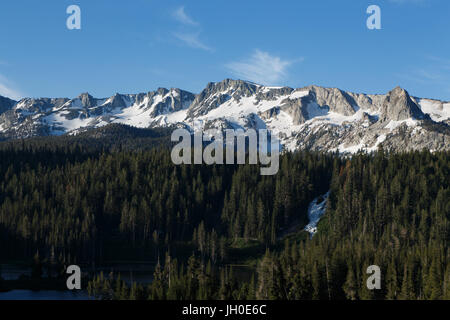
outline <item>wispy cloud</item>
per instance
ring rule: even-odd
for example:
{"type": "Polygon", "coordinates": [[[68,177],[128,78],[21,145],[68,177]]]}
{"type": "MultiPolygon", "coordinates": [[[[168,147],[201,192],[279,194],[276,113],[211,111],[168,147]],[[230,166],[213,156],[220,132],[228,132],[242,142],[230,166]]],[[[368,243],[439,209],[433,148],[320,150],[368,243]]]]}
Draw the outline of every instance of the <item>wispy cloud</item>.
{"type": "Polygon", "coordinates": [[[3,96],[16,100],[18,100],[24,96],[15,86],[12,82],[2,75],[0,73],[0,95],[3,96]]]}
{"type": "Polygon", "coordinates": [[[186,7],[182,6],[178,8],[172,13],[172,16],[178,21],[184,24],[189,25],[196,26],[200,24],[197,22],[192,18],[185,12],[185,8],[186,7]]]}
{"type": "Polygon", "coordinates": [[[438,85],[446,83],[446,76],[433,70],[419,69],[413,69],[406,73],[396,73],[395,75],[400,78],[410,81],[412,81],[423,84],[431,84],[438,85]]]}
{"type": "Polygon", "coordinates": [[[295,62],[302,61],[303,57],[294,61],[284,60],[279,57],[275,56],[263,51],[255,50],[253,54],[249,58],[239,61],[228,63],[226,66],[234,75],[242,79],[268,85],[271,84],[276,84],[287,76],[287,69],[295,62]]]}
{"type": "Polygon", "coordinates": [[[421,77],[415,72],[411,72],[409,73],[394,73],[394,76],[400,79],[407,80],[405,81],[410,81],[422,84],[423,85],[429,84],[429,81],[428,81],[422,77],[421,77]]]}
{"type": "Polygon", "coordinates": [[[447,92],[449,91],[450,75],[450,60],[436,56],[428,55],[422,63],[420,67],[415,66],[406,71],[402,73],[396,73],[395,76],[404,80],[421,84],[423,86],[431,86],[435,88],[439,88],[439,90],[447,92]]]}
{"type": "Polygon", "coordinates": [[[440,57],[432,56],[427,56],[428,60],[432,61],[439,64],[439,67],[442,69],[450,70],[450,61],[449,59],[445,59],[440,57]]]}
{"type": "Polygon", "coordinates": [[[185,44],[193,48],[200,49],[208,51],[213,51],[213,49],[207,45],[202,42],[199,38],[200,33],[199,32],[195,33],[188,33],[185,32],[181,33],[175,33],[173,34],[176,38],[180,40],[185,44]]]}
{"type": "Polygon", "coordinates": [[[412,70],[412,73],[425,80],[431,82],[438,84],[444,83],[448,83],[450,78],[450,60],[440,57],[429,55],[425,57],[427,61],[423,65],[423,67],[419,68],[417,67],[412,70]]]}
{"type": "Polygon", "coordinates": [[[179,32],[173,32],[173,36],[184,44],[192,48],[205,50],[206,51],[212,51],[214,50],[200,39],[200,24],[187,14],[184,6],[180,6],[174,11],[172,13],[173,18],[180,23],[183,24],[183,30],[179,32]]]}

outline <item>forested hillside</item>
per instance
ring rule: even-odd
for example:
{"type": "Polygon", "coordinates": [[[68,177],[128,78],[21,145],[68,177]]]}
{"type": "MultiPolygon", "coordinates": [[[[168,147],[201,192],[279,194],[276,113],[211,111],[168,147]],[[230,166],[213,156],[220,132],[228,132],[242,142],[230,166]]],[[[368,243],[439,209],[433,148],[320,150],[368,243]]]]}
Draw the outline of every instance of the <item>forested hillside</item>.
{"type": "MultiPolygon", "coordinates": [[[[0,260],[17,259],[64,264],[75,263],[90,264],[128,257],[158,261],[153,283],[146,288],[135,283],[130,289],[120,279],[105,277],[90,282],[90,292],[99,298],[214,299],[450,299],[449,233],[450,229],[450,157],[448,152],[416,152],[401,154],[386,154],[381,150],[373,155],[359,154],[347,159],[336,155],[307,152],[286,153],[281,156],[279,173],[273,176],[260,176],[258,167],[253,165],[172,165],[169,148],[148,146],[134,149],[112,148],[114,137],[106,147],[100,142],[94,145],[69,138],[41,138],[33,142],[0,143],[0,260]],[[311,200],[331,190],[325,214],[319,223],[318,233],[311,239],[302,229],[308,222],[307,209],[311,200]],[[232,262],[248,260],[248,248],[256,248],[251,254],[256,267],[254,276],[242,279],[233,274],[232,262]],[[382,269],[382,289],[371,291],[365,287],[366,267],[375,264],[382,269]],[[296,234],[285,236],[286,230],[297,225],[296,234]],[[54,139],[69,139],[64,143],[56,143],[54,139]]],[[[85,137],[98,141],[105,136],[85,137]]],[[[161,139],[154,135],[142,139],[161,139]]]]}

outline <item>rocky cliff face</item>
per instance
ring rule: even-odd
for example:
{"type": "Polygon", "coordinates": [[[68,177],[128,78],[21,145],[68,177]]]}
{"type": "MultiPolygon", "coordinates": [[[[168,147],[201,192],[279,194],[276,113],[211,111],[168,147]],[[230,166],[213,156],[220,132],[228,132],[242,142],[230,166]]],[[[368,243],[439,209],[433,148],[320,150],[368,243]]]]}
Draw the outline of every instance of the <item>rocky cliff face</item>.
{"type": "Polygon", "coordinates": [[[329,108],[330,111],[347,116],[352,116],[355,112],[356,102],[346,93],[336,88],[323,88],[315,86],[312,86],[307,89],[312,93],[314,99],[319,106],[329,108]]]}
{"type": "Polygon", "coordinates": [[[179,125],[194,131],[216,128],[269,129],[279,134],[284,148],[292,150],[301,149],[348,152],[352,153],[361,149],[369,151],[376,150],[379,146],[396,151],[416,149],[442,150],[450,148],[450,102],[412,97],[406,91],[398,86],[386,94],[371,95],[347,92],[336,88],[326,88],[311,86],[295,89],[287,87],[268,87],[244,81],[227,79],[217,83],[210,83],[197,95],[183,90],[160,88],[152,92],[136,94],[117,94],[109,98],[97,99],[85,92],[74,99],[60,98],[23,99],[17,102],[0,96],[0,137],[4,139],[23,138],[40,135],[75,134],[80,131],[103,126],[110,123],[122,123],[138,127],[163,127],[179,125]]]}
{"type": "Polygon", "coordinates": [[[11,99],[4,97],[0,96],[0,114],[1,114],[12,108],[17,102],[11,99]]]}
{"type": "Polygon", "coordinates": [[[422,120],[425,119],[425,115],[417,104],[413,102],[408,93],[403,88],[397,87],[389,92],[386,96],[383,102],[381,112],[381,119],[385,121],[391,120],[395,121],[399,121],[409,119],[418,119],[422,120]]]}

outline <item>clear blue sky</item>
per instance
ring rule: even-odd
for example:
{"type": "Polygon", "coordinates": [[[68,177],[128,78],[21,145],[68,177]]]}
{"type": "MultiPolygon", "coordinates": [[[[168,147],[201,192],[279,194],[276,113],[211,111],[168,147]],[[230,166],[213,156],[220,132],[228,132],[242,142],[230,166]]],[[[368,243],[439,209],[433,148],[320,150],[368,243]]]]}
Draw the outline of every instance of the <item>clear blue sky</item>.
{"type": "Polygon", "coordinates": [[[158,1],[152,0],[131,0],[127,1],[105,0],[16,0],[0,2],[0,94],[9,96],[56,97],[74,97],[86,91],[97,97],[106,97],[117,93],[132,93],[152,91],[159,87],[177,87],[195,92],[202,90],[209,81],[220,81],[226,78],[242,78],[265,84],[299,87],[313,84],[369,93],[384,93],[398,85],[406,88],[412,95],[450,100],[450,1],[446,0],[291,0],[261,1],[225,0],[158,1]],[[81,30],[67,30],[66,25],[66,8],[73,3],[81,7],[81,30]],[[367,6],[375,4],[381,7],[381,30],[367,30],[367,6]]]}

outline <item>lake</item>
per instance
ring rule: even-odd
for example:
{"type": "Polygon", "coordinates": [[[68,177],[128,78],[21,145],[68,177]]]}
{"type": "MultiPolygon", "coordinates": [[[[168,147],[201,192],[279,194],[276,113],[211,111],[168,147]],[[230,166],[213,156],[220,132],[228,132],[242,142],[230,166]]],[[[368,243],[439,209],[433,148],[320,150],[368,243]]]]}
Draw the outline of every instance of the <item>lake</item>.
{"type": "Polygon", "coordinates": [[[80,291],[76,292],[68,291],[44,290],[39,291],[25,290],[13,290],[6,292],[0,292],[0,300],[89,300],[88,292],[80,291]]]}
{"type": "MultiPolygon", "coordinates": [[[[120,274],[122,280],[129,284],[133,282],[137,282],[144,285],[151,283],[153,279],[154,263],[141,262],[135,263],[128,262],[124,263],[119,262],[117,263],[110,263],[96,268],[95,272],[91,269],[86,267],[82,267],[82,271],[97,274],[103,273],[106,278],[111,271],[116,276],[120,274]]],[[[33,290],[13,290],[5,292],[0,292],[0,300],[90,300],[86,291],[75,291],[41,290],[37,291],[33,290]]],[[[22,275],[30,276],[31,272],[31,267],[25,264],[7,263],[5,264],[0,264],[0,276],[5,280],[16,280],[22,275]]]]}
{"type": "MultiPolygon", "coordinates": [[[[103,273],[105,277],[108,277],[111,271],[116,277],[119,273],[122,280],[129,284],[133,282],[137,282],[143,285],[147,285],[153,281],[153,275],[155,266],[154,263],[144,262],[137,262],[133,263],[127,262],[119,262],[115,263],[109,263],[96,268],[95,274],[103,273]]],[[[40,291],[28,290],[13,290],[6,292],[0,292],[0,300],[89,300],[89,297],[82,282],[82,290],[78,291],[38,290],[40,291]]],[[[19,264],[0,264],[2,278],[6,280],[16,280],[22,275],[31,275],[31,267],[19,264]]],[[[254,268],[242,266],[233,266],[233,272],[238,279],[249,280],[254,272],[254,268]]],[[[92,273],[88,268],[82,268],[82,270],[92,273]]]]}

